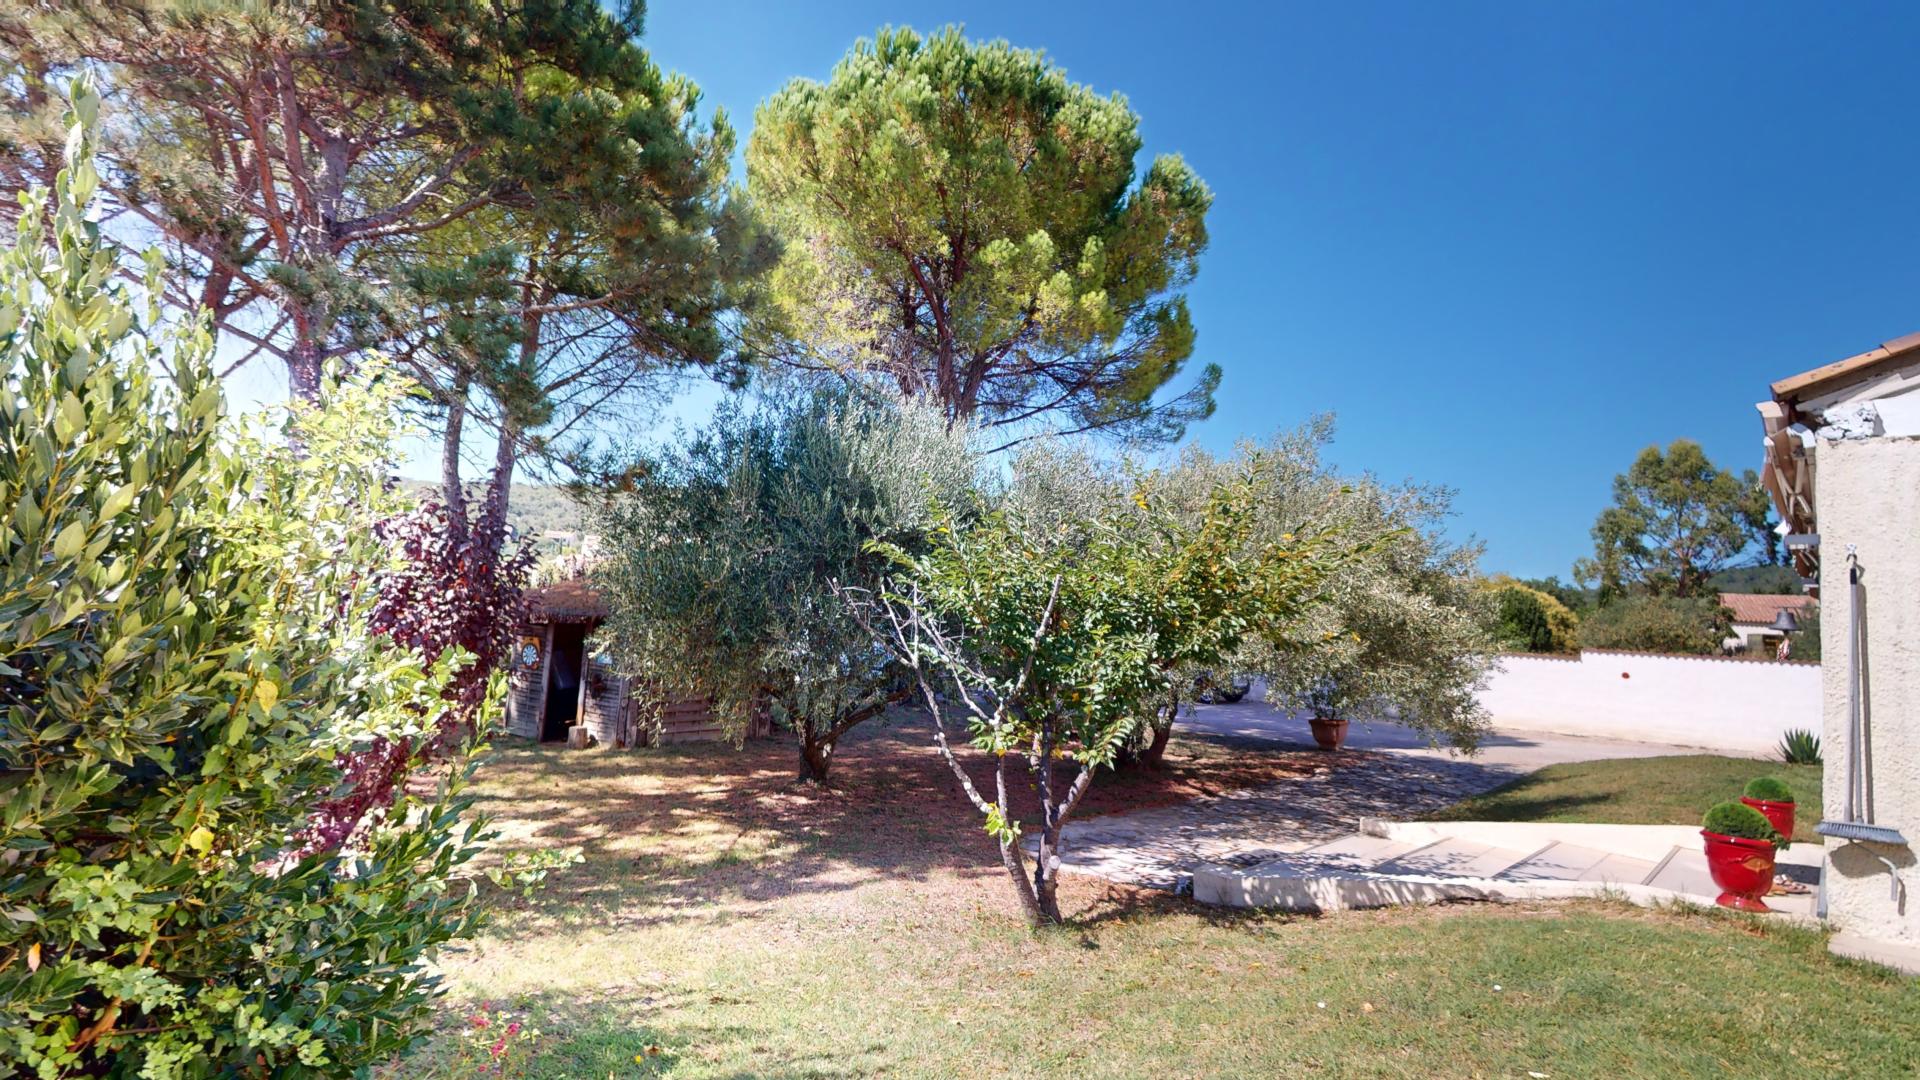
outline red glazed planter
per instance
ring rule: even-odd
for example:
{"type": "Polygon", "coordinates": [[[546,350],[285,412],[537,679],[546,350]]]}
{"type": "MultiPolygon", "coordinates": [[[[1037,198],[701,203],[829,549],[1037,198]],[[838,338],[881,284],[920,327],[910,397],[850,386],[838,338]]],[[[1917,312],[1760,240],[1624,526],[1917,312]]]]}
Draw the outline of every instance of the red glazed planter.
{"type": "Polygon", "coordinates": [[[1347,719],[1335,718],[1313,717],[1310,722],[1314,738],[1321,749],[1331,751],[1341,749],[1347,734],[1349,723],[1347,719]]]}
{"type": "Polygon", "coordinates": [[[1715,900],[1719,906],[1754,912],[1768,912],[1772,910],[1761,900],[1772,887],[1775,863],[1775,849],[1769,841],[1732,837],[1703,830],[1701,834],[1705,841],[1705,854],[1712,880],[1723,890],[1715,900]]]}
{"type": "Polygon", "coordinates": [[[1754,799],[1742,796],[1740,802],[1761,812],[1781,835],[1790,840],[1793,834],[1795,819],[1795,804],[1791,802],[1776,802],[1754,799]]]}

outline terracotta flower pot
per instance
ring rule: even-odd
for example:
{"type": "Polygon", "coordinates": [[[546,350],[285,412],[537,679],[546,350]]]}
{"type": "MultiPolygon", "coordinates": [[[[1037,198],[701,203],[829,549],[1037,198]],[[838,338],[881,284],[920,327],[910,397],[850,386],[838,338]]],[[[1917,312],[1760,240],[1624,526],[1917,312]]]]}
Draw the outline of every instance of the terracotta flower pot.
{"type": "Polygon", "coordinates": [[[1761,812],[1782,836],[1790,839],[1793,834],[1795,819],[1795,804],[1791,802],[1776,802],[1743,797],[1740,802],[1761,812]]]}
{"type": "Polygon", "coordinates": [[[1348,730],[1349,720],[1341,718],[1313,717],[1310,721],[1312,732],[1316,742],[1321,749],[1331,751],[1340,749],[1344,743],[1348,730]]]}
{"type": "Polygon", "coordinates": [[[1713,882],[1723,890],[1715,900],[1718,905],[1745,911],[1766,912],[1772,910],[1761,900],[1772,887],[1775,864],[1775,849],[1769,841],[1733,837],[1702,830],[1708,866],[1713,882]]]}

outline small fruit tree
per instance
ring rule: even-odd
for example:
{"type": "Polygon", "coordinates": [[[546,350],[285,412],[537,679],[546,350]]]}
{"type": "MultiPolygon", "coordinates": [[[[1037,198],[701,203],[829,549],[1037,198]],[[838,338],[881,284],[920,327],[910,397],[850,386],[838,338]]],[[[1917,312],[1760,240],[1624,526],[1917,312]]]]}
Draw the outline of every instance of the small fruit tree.
{"type": "Polygon", "coordinates": [[[1029,920],[1038,925],[1062,920],[1056,894],[1066,825],[1100,770],[1111,766],[1150,703],[1164,699],[1172,680],[1189,667],[1221,663],[1250,637],[1273,634],[1309,606],[1336,551],[1322,538],[1254,539],[1252,501],[1262,463],[1254,457],[1241,475],[1212,487],[1204,514],[1188,515],[1162,507],[1147,484],[1136,487],[1131,498],[1087,517],[1061,517],[1020,498],[1008,499],[969,527],[949,512],[935,531],[935,543],[919,555],[891,548],[899,573],[864,607],[863,616],[909,667],[935,723],[937,746],[999,847],[1029,920]],[[1013,762],[1023,764],[1040,803],[1036,858],[1029,870],[1014,793],[1024,782],[1009,772],[1013,762]],[[947,738],[950,721],[957,713],[991,769],[990,789],[977,784],[947,738]]]}
{"type": "Polygon", "coordinates": [[[163,328],[156,257],[144,299],[117,279],[119,263],[87,213],[97,181],[88,149],[99,98],[83,83],[73,90],[73,132],[56,190],[27,197],[13,246],[0,253],[0,355],[12,380],[0,416],[0,617],[9,629],[0,645],[0,1055],[1,1073],[49,1076],[346,1076],[395,1054],[419,1031],[437,981],[420,963],[432,948],[471,929],[477,909],[453,874],[473,852],[478,825],[461,823],[460,770],[363,822],[342,847],[311,844],[311,809],[342,786],[341,762],[377,743],[421,749],[440,729],[456,651],[431,666],[371,627],[368,617],[388,555],[371,526],[396,510],[384,440],[398,389],[366,376],[333,390],[325,409],[296,409],[295,443],[227,431],[204,324],[163,328]]]}

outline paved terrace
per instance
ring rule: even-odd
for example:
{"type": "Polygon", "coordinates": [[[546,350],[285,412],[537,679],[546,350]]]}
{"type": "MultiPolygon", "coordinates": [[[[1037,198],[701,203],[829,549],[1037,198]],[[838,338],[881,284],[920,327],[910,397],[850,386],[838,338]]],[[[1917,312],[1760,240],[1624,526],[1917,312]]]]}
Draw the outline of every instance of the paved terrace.
{"type": "MultiPolygon", "coordinates": [[[[1345,751],[1325,755],[1328,763],[1310,776],[1168,807],[1080,820],[1067,827],[1064,868],[1132,884],[1172,889],[1200,863],[1247,866],[1354,833],[1362,818],[1406,819],[1422,815],[1545,766],[1561,762],[1688,753],[1685,747],[1516,732],[1493,731],[1473,758],[1429,746],[1424,737],[1398,724],[1353,725],[1345,751]]],[[[1256,701],[1199,707],[1176,727],[1176,732],[1200,733],[1271,746],[1313,747],[1308,723],[1256,701]]]]}

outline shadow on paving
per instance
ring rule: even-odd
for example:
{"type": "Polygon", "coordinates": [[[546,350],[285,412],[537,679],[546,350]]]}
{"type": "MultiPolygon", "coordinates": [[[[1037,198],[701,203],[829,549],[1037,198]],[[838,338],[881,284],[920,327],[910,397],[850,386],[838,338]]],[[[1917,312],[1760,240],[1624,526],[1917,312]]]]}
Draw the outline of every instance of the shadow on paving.
{"type": "Polygon", "coordinates": [[[1163,889],[1176,887],[1181,878],[1203,863],[1250,864],[1354,832],[1364,817],[1403,819],[1423,816],[1514,779],[1513,769],[1462,758],[1343,752],[1313,755],[1325,763],[1306,776],[1172,806],[1104,817],[1069,830],[1063,858],[1066,869],[1125,883],[1163,889]]]}

